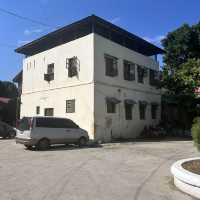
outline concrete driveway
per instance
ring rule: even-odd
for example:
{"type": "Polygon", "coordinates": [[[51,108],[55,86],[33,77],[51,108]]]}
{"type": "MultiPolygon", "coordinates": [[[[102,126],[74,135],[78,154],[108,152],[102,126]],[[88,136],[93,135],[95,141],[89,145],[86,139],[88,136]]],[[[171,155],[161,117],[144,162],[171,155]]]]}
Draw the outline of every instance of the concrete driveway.
{"type": "Polygon", "coordinates": [[[17,144],[12,140],[0,140],[0,200],[22,200],[26,199],[33,200],[110,200],[176,200],[191,200],[192,198],[176,189],[173,185],[172,177],[170,173],[170,167],[173,162],[179,159],[196,156],[199,156],[191,141],[173,141],[151,142],[136,142],[107,144],[100,148],[86,148],[82,149],[71,147],[66,147],[52,148],[47,151],[33,151],[27,150],[21,145],[17,144]]]}

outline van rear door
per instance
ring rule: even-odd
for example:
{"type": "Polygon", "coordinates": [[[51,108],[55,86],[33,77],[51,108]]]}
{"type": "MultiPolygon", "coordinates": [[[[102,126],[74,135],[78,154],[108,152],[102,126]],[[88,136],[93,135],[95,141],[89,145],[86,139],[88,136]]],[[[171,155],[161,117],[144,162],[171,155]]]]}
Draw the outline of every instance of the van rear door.
{"type": "Polygon", "coordinates": [[[30,139],[31,130],[33,127],[33,118],[29,117],[24,117],[20,120],[18,130],[20,131],[17,131],[17,137],[20,138],[26,139],[30,139]]]}

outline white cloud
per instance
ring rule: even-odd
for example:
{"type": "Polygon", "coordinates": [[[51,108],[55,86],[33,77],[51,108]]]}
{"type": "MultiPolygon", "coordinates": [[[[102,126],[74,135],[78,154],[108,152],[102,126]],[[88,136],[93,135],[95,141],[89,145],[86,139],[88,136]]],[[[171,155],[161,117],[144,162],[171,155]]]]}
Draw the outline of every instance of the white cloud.
{"type": "Polygon", "coordinates": [[[120,22],[121,20],[121,18],[120,17],[116,17],[114,18],[110,20],[108,20],[112,23],[116,24],[120,22]]]}
{"type": "Polygon", "coordinates": [[[17,43],[18,46],[24,45],[32,41],[28,40],[18,40],[17,43]]]}
{"type": "Polygon", "coordinates": [[[147,42],[153,43],[159,45],[161,44],[161,40],[165,38],[165,36],[163,35],[158,35],[154,37],[143,37],[143,39],[149,41],[147,42]]]}
{"type": "Polygon", "coordinates": [[[43,32],[43,29],[37,28],[39,29],[25,29],[24,31],[24,35],[25,35],[27,36],[35,33],[39,33],[43,32]]]}

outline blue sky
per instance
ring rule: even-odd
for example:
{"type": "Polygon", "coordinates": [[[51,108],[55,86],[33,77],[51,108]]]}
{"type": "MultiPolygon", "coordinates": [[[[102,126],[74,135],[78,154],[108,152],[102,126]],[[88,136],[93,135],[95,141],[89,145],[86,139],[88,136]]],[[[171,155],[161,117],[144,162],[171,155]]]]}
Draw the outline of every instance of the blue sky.
{"type": "MultiPolygon", "coordinates": [[[[15,0],[9,1],[7,0],[0,0],[0,7],[27,17],[43,22],[52,26],[52,27],[63,26],[87,16],[93,14],[97,15],[139,36],[144,38],[157,45],[160,45],[159,40],[163,38],[166,34],[184,23],[193,24],[197,23],[200,19],[200,11],[199,13],[200,4],[200,0],[192,0],[188,1],[178,0],[169,1],[165,0],[75,0],[15,0]]],[[[12,80],[16,73],[21,69],[23,56],[14,52],[15,47],[19,46],[25,43],[33,40],[55,29],[53,28],[49,28],[16,18],[0,11],[0,22],[1,26],[0,35],[0,80],[12,80]]]]}

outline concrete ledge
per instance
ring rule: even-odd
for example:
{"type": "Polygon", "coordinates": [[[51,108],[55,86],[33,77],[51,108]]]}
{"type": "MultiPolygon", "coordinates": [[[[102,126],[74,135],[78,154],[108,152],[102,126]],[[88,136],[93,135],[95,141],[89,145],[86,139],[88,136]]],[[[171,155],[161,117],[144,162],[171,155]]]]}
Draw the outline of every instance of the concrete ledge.
{"type": "Polygon", "coordinates": [[[200,175],[195,174],[190,172],[182,167],[182,164],[188,161],[193,160],[200,160],[200,157],[195,157],[197,158],[192,158],[180,160],[174,163],[171,168],[171,173],[173,174],[174,178],[174,183],[178,188],[184,192],[193,196],[200,199],[200,175]]]}

